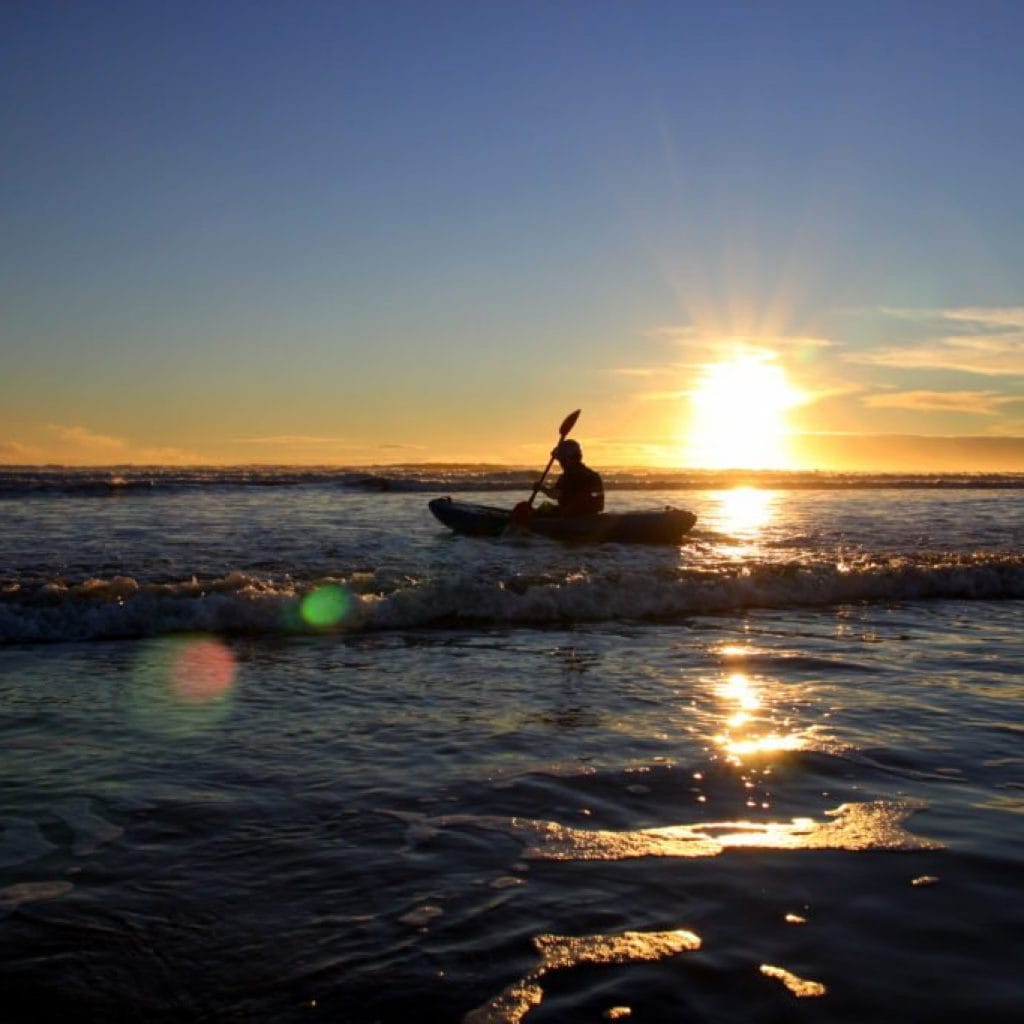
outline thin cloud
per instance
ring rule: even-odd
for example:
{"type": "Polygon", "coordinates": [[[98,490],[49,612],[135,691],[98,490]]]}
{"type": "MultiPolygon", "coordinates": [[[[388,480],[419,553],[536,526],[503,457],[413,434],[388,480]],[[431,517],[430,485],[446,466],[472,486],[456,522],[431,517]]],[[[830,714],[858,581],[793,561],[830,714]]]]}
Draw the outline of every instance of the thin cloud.
{"type": "Polygon", "coordinates": [[[0,446],[0,459],[13,462],[26,462],[34,460],[40,456],[40,452],[38,448],[15,441],[1,441],[0,446]]]}
{"type": "Polygon", "coordinates": [[[871,352],[849,353],[844,356],[847,361],[865,365],[881,366],[898,369],[933,369],[950,370],[984,376],[1024,376],[1024,336],[1018,339],[950,338],[914,346],[896,346],[871,352]]]}
{"type": "Polygon", "coordinates": [[[79,425],[66,426],[54,424],[48,424],[48,430],[65,443],[80,448],[103,451],[120,450],[124,448],[126,443],[123,439],[97,433],[86,427],[79,425]]]}
{"type": "Polygon", "coordinates": [[[1005,329],[1016,330],[1024,327],[1024,306],[975,307],[882,307],[876,312],[888,317],[920,322],[935,322],[950,321],[973,324],[991,329],[1005,329]]]}
{"type": "Polygon", "coordinates": [[[989,391],[967,391],[945,392],[919,390],[867,396],[863,400],[865,405],[872,408],[889,408],[919,411],[957,412],[984,415],[997,415],[1004,404],[1024,401],[1024,398],[1003,395],[989,391]]]}
{"type": "Polygon", "coordinates": [[[963,321],[1015,330],[1024,328],[1024,306],[1016,307],[970,307],[959,309],[944,310],[945,318],[957,321],[963,321]]]}
{"type": "Polygon", "coordinates": [[[925,332],[920,342],[894,344],[872,351],[846,353],[843,358],[848,362],[901,369],[938,369],[987,376],[1024,376],[1024,307],[970,307],[946,309],[881,309],[881,313],[925,332]]]}

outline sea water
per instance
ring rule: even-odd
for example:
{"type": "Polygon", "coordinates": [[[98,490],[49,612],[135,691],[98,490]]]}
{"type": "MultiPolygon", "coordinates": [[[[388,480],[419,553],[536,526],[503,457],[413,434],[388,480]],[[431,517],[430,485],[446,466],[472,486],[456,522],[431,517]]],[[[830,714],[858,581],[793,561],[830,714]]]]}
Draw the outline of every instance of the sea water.
{"type": "Polygon", "coordinates": [[[609,473],[609,509],[689,507],[699,522],[680,547],[566,546],[520,533],[493,540],[456,537],[429,516],[425,502],[437,492],[508,507],[522,496],[531,475],[492,467],[389,470],[5,470],[0,473],[0,1020],[511,1022],[518,1021],[1017,1021],[1024,1006],[1022,869],[1024,865],[1024,524],[1022,479],[609,473]]]}

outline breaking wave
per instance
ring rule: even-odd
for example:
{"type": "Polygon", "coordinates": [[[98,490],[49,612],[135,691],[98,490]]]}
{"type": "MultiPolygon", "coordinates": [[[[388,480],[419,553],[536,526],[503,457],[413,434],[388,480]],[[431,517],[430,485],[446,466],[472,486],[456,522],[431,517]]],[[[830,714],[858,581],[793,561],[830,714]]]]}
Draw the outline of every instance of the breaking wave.
{"type": "Polygon", "coordinates": [[[753,564],[734,569],[681,569],[671,578],[652,579],[649,573],[576,573],[570,576],[501,574],[410,580],[386,590],[369,574],[302,582],[234,572],[215,579],[146,582],[127,576],[71,582],[64,579],[10,579],[0,584],[0,643],[51,642],[154,636],[179,633],[252,634],[335,633],[438,627],[521,625],[556,626],[593,622],[679,621],[699,614],[735,612],[754,608],[819,607],[868,602],[913,602],[936,599],[987,600],[1024,598],[1024,557],[1006,554],[961,556],[942,561],[903,559],[853,566],[829,564],[753,564]]]}

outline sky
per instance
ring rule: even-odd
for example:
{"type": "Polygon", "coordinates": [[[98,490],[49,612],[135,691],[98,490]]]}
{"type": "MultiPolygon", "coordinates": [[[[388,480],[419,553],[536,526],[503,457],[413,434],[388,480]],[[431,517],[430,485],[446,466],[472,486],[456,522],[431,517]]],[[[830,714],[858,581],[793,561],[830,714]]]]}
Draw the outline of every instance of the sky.
{"type": "Polygon", "coordinates": [[[903,3],[557,2],[152,2],[9,0],[0,13],[0,463],[382,463],[440,461],[543,463],[566,413],[584,409],[575,432],[591,465],[776,465],[818,469],[1024,470],[1024,3],[903,3]]]}

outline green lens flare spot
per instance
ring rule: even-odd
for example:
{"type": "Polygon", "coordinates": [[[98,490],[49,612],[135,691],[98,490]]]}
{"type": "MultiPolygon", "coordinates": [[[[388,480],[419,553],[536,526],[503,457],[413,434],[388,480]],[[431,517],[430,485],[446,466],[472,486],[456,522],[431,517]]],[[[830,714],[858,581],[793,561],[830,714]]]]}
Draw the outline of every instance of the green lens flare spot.
{"type": "Polygon", "coordinates": [[[308,625],[318,628],[324,628],[336,625],[344,619],[352,603],[351,597],[345,589],[336,585],[324,585],[303,596],[300,607],[302,619],[308,625]]]}

